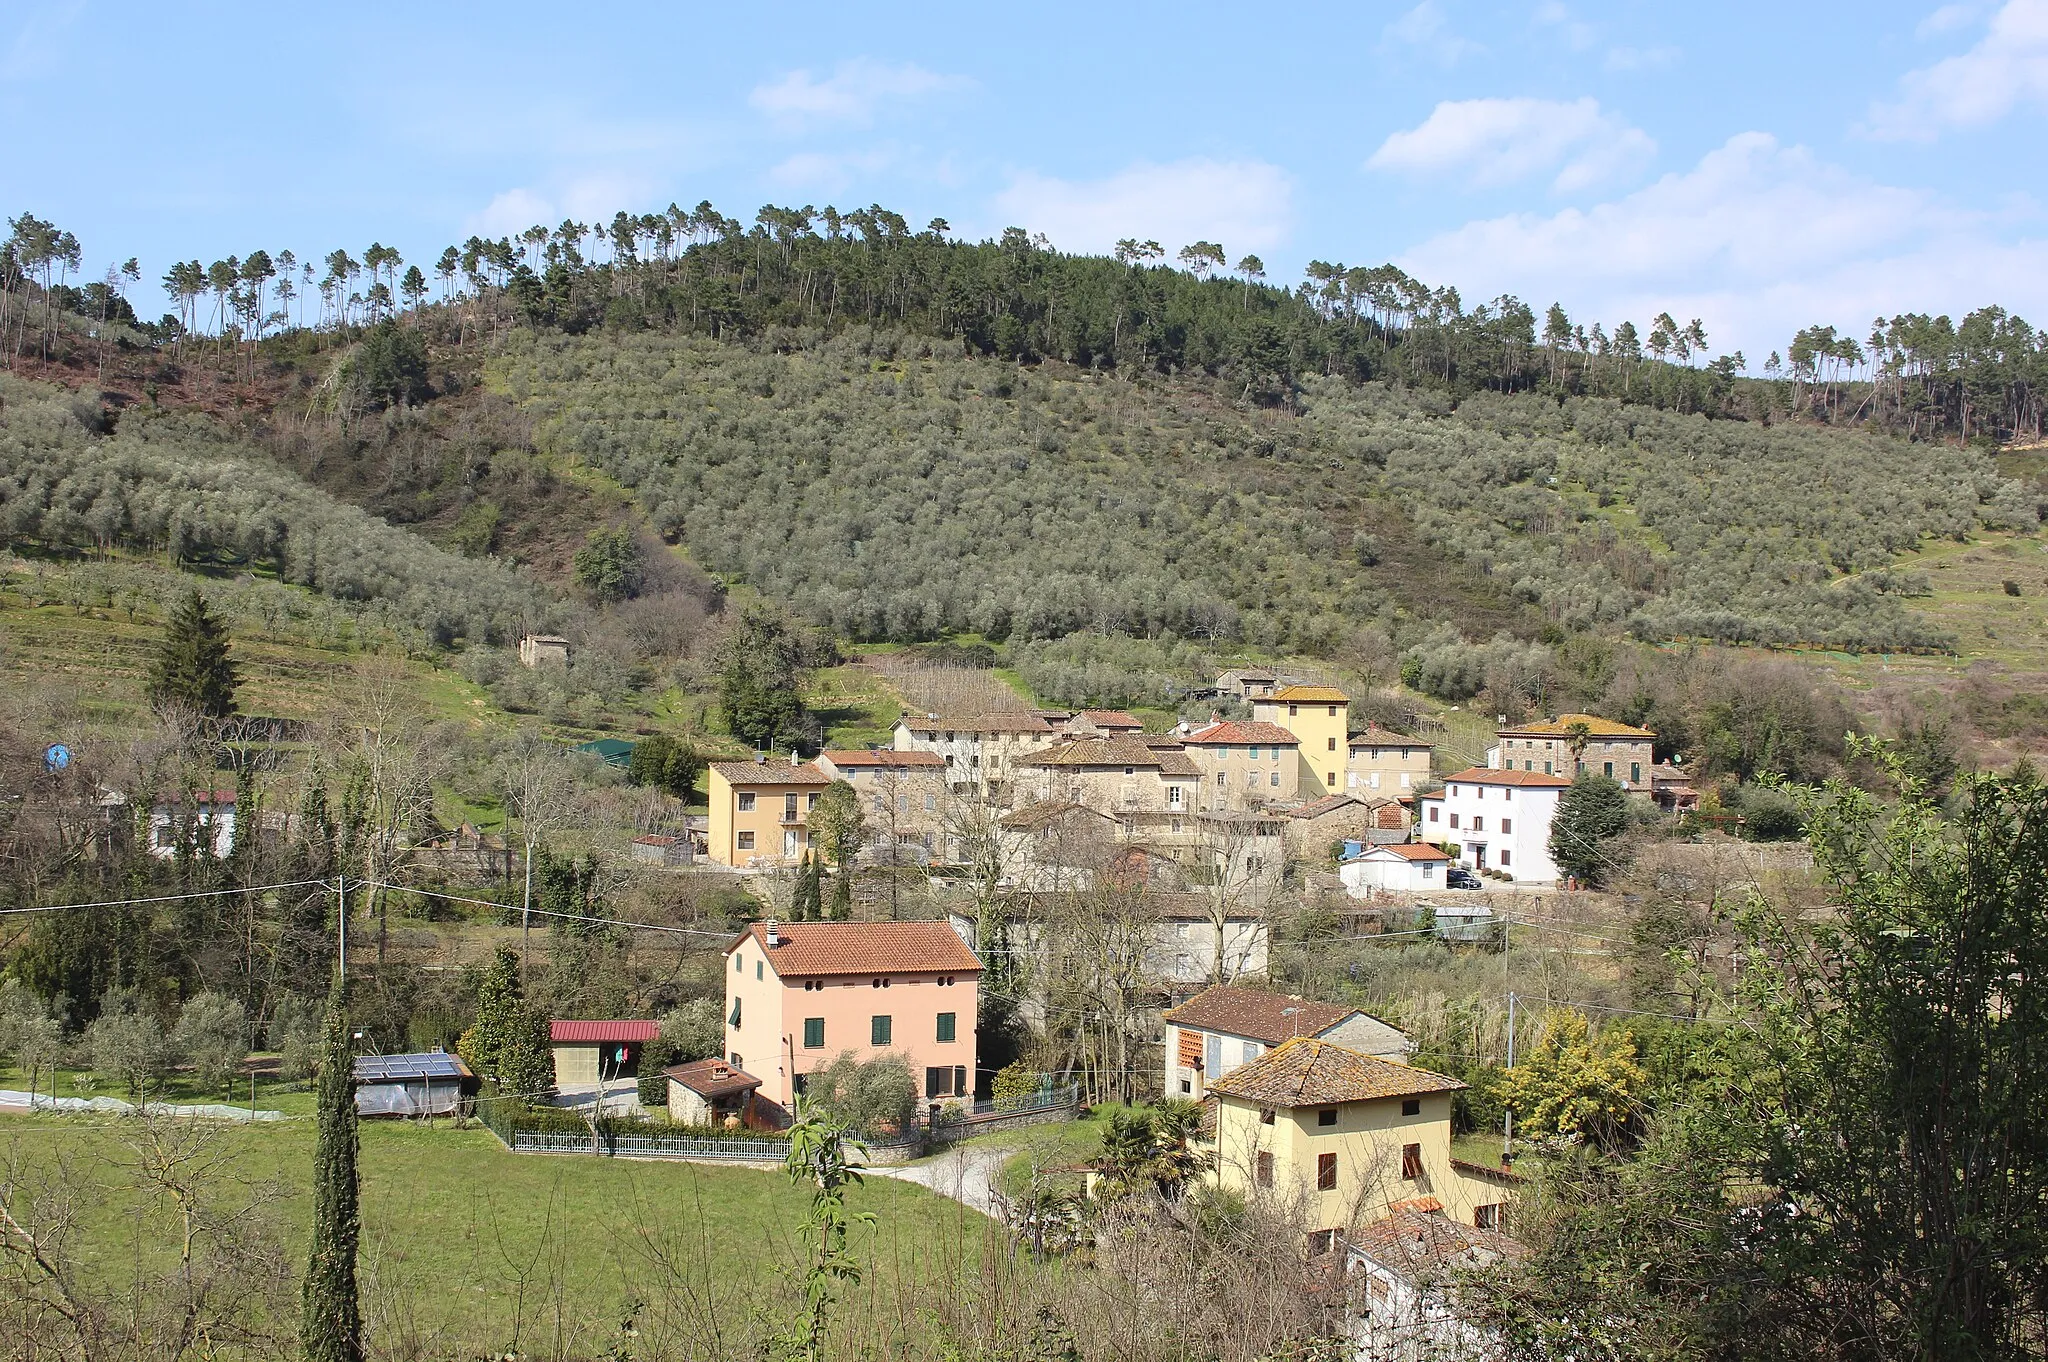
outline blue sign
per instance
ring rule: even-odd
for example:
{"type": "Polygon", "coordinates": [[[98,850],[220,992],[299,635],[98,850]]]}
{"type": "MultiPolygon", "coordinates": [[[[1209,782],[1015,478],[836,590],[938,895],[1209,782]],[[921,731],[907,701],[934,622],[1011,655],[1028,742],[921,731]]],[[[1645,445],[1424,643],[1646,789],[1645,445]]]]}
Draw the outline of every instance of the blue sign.
{"type": "Polygon", "coordinates": [[[49,746],[45,753],[45,764],[47,769],[53,772],[65,770],[71,764],[72,755],[68,747],[60,743],[49,746]]]}

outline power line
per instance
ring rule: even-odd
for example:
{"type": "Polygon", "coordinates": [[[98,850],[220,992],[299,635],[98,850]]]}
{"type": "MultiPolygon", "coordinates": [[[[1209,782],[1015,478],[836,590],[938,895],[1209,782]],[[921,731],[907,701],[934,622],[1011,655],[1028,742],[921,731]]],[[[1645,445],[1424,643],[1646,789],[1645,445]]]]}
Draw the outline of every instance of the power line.
{"type": "Polygon", "coordinates": [[[82,909],[137,906],[305,887],[318,887],[331,891],[335,887],[333,881],[316,880],[262,885],[245,886],[181,894],[98,902],[53,904],[0,909],[0,916],[82,909]]]}
{"type": "Polygon", "coordinates": [[[539,908],[522,908],[517,904],[508,904],[421,888],[367,880],[358,882],[357,887],[371,887],[400,892],[416,893],[444,900],[494,908],[504,911],[525,913],[564,920],[579,921],[644,930],[728,940],[739,934],[732,930],[693,929],[666,925],[644,923],[592,914],[569,913],[539,908]]]}

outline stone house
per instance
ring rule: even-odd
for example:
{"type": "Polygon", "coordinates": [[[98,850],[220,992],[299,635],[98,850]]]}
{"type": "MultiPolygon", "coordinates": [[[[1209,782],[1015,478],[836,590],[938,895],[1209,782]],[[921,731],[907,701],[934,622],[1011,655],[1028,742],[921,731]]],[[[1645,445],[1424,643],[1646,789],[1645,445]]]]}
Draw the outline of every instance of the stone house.
{"type": "Polygon", "coordinates": [[[1631,791],[1650,793],[1655,732],[1588,714],[1565,713],[1550,721],[1498,729],[1496,746],[1487,752],[1487,765],[1493,768],[1571,777],[1589,771],[1611,777],[1631,791]],[[1574,742],[1583,744],[1575,754],[1574,742]]]}
{"type": "Polygon", "coordinates": [[[1346,789],[1364,796],[1382,795],[1403,800],[1411,799],[1417,788],[1430,781],[1434,746],[1425,740],[1393,732],[1375,724],[1349,738],[1346,789]]]}

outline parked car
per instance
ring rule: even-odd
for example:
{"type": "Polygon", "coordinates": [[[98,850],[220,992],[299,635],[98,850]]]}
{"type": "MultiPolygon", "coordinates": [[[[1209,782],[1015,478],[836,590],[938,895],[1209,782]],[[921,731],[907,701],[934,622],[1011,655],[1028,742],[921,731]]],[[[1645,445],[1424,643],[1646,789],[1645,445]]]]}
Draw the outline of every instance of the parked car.
{"type": "Polygon", "coordinates": [[[1467,890],[1480,890],[1484,887],[1481,878],[1470,870],[1461,867],[1453,866],[1446,869],[1446,884],[1448,888],[1467,890]]]}

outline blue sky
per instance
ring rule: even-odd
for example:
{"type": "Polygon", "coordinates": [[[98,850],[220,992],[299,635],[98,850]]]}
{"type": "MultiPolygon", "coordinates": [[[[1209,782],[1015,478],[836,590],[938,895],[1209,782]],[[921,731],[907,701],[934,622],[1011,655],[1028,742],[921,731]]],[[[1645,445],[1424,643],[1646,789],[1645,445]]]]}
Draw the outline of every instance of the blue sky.
{"type": "Polygon", "coordinates": [[[421,264],[466,235],[709,200],[747,221],[761,204],[882,204],[978,238],[1020,224],[1071,250],[1101,250],[1123,235],[1259,253],[1274,280],[1295,281],[1310,258],[1368,265],[1390,259],[1477,302],[1504,291],[1610,325],[1668,310],[1705,321],[1713,350],[1744,348],[1754,368],[1800,324],[1827,320],[1861,333],[1879,312],[1964,310],[1994,301],[2048,324],[2048,213],[2039,196],[2048,118],[2048,0],[1842,7],[1452,0],[1382,5],[666,6],[121,4],[16,0],[0,6],[0,106],[10,146],[0,164],[0,211],[54,218],[83,241],[89,274],[135,254],[149,282],[137,304],[163,310],[153,283],[173,259],[390,243],[421,264]]]}

